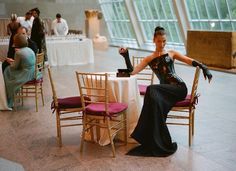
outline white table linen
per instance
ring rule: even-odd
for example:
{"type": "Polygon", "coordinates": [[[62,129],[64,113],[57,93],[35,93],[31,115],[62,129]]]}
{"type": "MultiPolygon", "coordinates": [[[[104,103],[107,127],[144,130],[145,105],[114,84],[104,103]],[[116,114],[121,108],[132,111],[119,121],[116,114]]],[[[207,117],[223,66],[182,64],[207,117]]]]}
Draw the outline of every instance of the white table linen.
{"type": "Polygon", "coordinates": [[[2,64],[0,61],[0,110],[10,110],[12,109],[8,108],[7,103],[6,92],[5,88],[5,84],[2,71],[2,64]]]}
{"type": "Polygon", "coordinates": [[[5,38],[7,39],[0,39],[0,56],[3,57],[7,57],[8,47],[9,43],[9,39],[5,38]]]}
{"type": "MultiPolygon", "coordinates": [[[[133,140],[129,137],[130,135],[133,131],[137,123],[140,113],[142,104],[141,101],[141,97],[139,93],[136,76],[126,77],[116,77],[116,73],[108,73],[108,81],[109,101],[112,102],[121,102],[125,103],[129,106],[128,107],[125,113],[126,113],[127,123],[127,130],[128,142],[133,142],[133,140]]],[[[110,140],[107,131],[103,129],[100,129],[100,133],[99,144],[103,146],[109,144],[110,140]]],[[[120,137],[123,138],[123,136],[120,137]]]]}
{"type": "MultiPolygon", "coordinates": [[[[53,66],[72,65],[86,64],[90,63],[94,63],[94,56],[93,43],[91,39],[88,39],[83,36],[69,35],[67,36],[59,36],[55,37],[55,36],[46,37],[46,45],[47,49],[48,61],[49,65],[53,66]]],[[[3,38],[5,39],[0,39],[0,56],[7,57],[7,55],[9,40],[8,38],[3,38]]]]}
{"type": "Polygon", "coordinates": [[[53,66],[70,65],[75,65],[92,63],[94,62],[94,58],[93,45],[92,40],[85,38],[81,39],[77,39],[65,40],[67,39],[61,40],[51,40],[47,39],[46,42],[47,49],[48,61],[49,65],[53,66]]]}

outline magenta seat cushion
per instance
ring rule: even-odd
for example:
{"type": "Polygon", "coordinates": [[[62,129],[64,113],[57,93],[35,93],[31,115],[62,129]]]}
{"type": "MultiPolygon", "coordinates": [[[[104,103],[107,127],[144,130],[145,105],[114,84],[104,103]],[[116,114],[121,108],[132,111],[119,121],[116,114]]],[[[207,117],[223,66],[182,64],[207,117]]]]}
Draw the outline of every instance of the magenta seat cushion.
{"type": "MultiPolygon", "coordinates": [[[[104,103],[99,103],[101,104],[90,104],[86,106],[86,112],[87,114],[96,115],[105,115],[105,107],[104,103]]],[[[114,115],[122,112],[127,109],[128,105],[124,103],[120,103],[116,102],[118,103],[109,103],[108,106],[109,116],[113,116],[114,115]]]]}
{"type": "MultiPolygon", "coordinates": [[[[58,107],[62,109],[67,108],[78,108],[82,107],[81,97],[79,96],[72,96],[74,97],[58,98],[58,107]]],[[[53,102],[52,100],[51,108],[55,108],[54,100],[53,102]]],[[[86,100],[90,100],[90,98],[89,97],[85,97],[86,100]]]]}
{"type": "Polygon", "coordinates": [[[43,78],[41,78],[37,80],[36,79],[29,81],[26,83],[24,84],[29,84],[42,83],[43,82],[43,78]]]}
{"type": "Polygon", "coordinates": [[[58,104],[59,108],[75,108],[82,107],[81,98],[80,96],[75,96],[73,97],[59,98],[58,100],[58,104]]]}
{"type": "Polygon", "coordinates": [[[186,107],[190,105],[191,97],[191,95],[187,95],[184,100],[178,102],[173,106],[176,107],[186,107]]]}
{"type": "Polygon", "coordinates": [[[141,95],[145,95],[146,91],[148,86],[147,85],[143,85],[139,84],[138,86],[140,94],[141,95]]]}

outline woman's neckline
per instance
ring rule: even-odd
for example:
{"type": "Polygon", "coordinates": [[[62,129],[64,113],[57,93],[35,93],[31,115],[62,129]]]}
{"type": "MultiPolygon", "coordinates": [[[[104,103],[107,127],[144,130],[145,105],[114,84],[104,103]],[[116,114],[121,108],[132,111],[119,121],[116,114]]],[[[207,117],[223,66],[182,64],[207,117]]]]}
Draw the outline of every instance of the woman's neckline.
{"type": "Polygon", "coordinates": [[[165,50],[162,51],[160,52],[161,51],[156,51],[154,52],[156,57],[160,57],[169,53],[165,50]]]}
{"type": "Polygon", "coordinates": [[[163,54],[155,57],[156,58],[160,58],[164,56],[168,55],[168,52],[167,52],[163,54]]]}

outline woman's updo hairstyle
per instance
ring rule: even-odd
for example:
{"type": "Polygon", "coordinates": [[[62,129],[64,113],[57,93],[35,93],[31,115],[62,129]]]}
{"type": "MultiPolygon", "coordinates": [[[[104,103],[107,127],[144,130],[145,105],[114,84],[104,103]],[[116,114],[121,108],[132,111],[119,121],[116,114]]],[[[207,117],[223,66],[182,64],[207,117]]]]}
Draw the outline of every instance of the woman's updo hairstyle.
{"type": "Polygon", "coordinates": [[[160,26],[157,26],[155,29],[154,33],[154,37],[158,35],[162,35],[160,36],[165,35],[166,35],[166,32],[164,28],[160,26]]]}

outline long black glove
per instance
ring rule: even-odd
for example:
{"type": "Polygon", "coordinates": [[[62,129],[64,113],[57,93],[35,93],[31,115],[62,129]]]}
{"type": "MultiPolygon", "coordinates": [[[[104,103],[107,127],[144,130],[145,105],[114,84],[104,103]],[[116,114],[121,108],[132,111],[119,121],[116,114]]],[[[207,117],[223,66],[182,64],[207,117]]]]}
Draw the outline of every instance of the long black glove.
{"type": "Polygon", "coordinates": [[[197,61],[193,60],[192,62],[192,66],[196,67],[197,66],[198,66],[202,69],[205,80],[207,77],[209,81],[210,82],[212,78],[213,77],[211,73],[207,67],[206,65],[202,64],[197,61]]]}
{"type": "Polygon", "coordinates": [[[121,48],[119,51],[120,55],[122,55],[124,57],[127,68],[129,72],[132,72],[133,71],[133,67],[130,60],[129,55],[128,49],[124,48],[121,48]]]}

